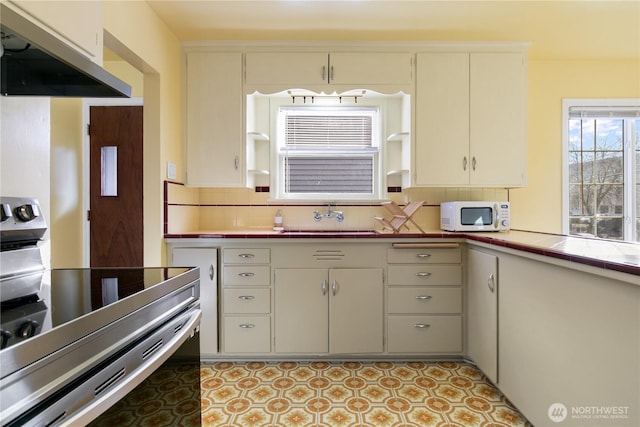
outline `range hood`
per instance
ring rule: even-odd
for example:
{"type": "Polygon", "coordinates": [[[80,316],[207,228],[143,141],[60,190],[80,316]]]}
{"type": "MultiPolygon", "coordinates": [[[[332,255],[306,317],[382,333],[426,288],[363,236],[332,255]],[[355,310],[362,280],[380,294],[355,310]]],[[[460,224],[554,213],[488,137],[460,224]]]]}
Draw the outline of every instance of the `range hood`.
{"type": "Polygon", "coordinates": [[[131,97],[131,87],[64,43],[10,9],[0,4],[0,28],[2,39],[2,56],[0,60],[0,94],[7,96],[85,97],[131,97]]]}

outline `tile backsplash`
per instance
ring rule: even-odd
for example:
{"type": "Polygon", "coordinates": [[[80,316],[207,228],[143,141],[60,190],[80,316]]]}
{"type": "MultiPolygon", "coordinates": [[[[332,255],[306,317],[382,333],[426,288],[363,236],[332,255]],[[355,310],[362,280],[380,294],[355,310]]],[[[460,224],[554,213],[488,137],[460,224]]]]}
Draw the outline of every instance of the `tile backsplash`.
{"type": "MultiPolygon", "coordinates": [[[[275,213],[281,209],[284,228],[302,230],[360,230],[379,229],[383,227],[375,220],[374,216],[390,217],[390,213],[376,203],[339,203],[331,208],[344,212],[344,221],[338,222],[334,219],[323,219],[316,223],[313,218],[315,209],[323,214],[327,212],[327,205],[318,203],[281,203],[269,200],[270,193],[240,188],[206,188],[188,187],[181,184],[167,181],[165,185],[165,234],[187,234],[197,232],[240,231],[264,231],[272,229],[275,213]]],[[[509,194],[507,189],[457,188],[410,188],[398,193],[389,193],[389,199],[402,206],[409,201],[425,200],[425,204],[412,218],[424,231],[439,230],[439,204],[444,201],[465,200],[508,200],[509,194]]],[[[418,231],[411,223],[406,231],[418,231]]]]}

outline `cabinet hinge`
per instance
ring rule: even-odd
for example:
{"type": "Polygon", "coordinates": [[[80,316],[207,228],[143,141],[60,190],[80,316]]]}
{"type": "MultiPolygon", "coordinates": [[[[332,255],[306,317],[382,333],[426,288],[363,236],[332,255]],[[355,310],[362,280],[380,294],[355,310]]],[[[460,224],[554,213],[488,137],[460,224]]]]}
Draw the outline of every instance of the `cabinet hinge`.
{"type": "Polygon", "coordinates": [[[91,220],[90,215],[90,210],[87,210],[87,221],[90,221],[91,220]]]}
{"type": "Polygon", "coordinates": [[[92,127],[90,123],[88,123],[87,126],[87,135],[91,136],[92,134],[92,127]]]}

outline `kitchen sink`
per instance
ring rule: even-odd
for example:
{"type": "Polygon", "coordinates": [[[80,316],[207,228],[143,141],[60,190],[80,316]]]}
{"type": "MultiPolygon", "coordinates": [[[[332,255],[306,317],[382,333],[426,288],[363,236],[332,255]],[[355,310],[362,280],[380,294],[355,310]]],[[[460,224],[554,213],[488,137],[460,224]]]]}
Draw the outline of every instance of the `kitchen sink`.
{"type": "Polygon", "coordinates": [[[318,230],[308,230],[284,230],[280,233],[287,234],[293,234],[298,235],[302,234],[307,235],[326,235],[330,234],[343,235],[360,235],[377,234],[380,232],[376,230],[367,229],[363,230],[348,230],[342,229],[330,230],[326,229],[318,230]]]}

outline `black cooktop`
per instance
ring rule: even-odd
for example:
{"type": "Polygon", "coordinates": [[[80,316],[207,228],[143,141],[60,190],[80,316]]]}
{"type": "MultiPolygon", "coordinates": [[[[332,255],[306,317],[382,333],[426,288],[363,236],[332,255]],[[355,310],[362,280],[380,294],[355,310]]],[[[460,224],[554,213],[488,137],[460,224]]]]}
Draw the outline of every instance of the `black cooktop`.
{"type": "MultiPolygon", "coordinates": [[[[20,279],[39,282],[38,292],[0,304],[1,350],[32,339],[46,332],[101,310],[107,310],[109,306],[128,299],[135,300],[135,296],[189,270],[185,268],[91,268],[87,269],[55,269],[33,273],[20,279]]],[[[140,304],[148,303],[151,299],[147,298],[127,306],[135,308],[140,304]]]]}

